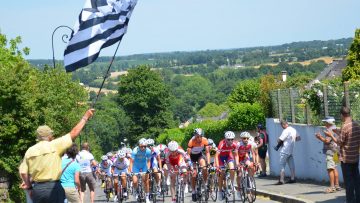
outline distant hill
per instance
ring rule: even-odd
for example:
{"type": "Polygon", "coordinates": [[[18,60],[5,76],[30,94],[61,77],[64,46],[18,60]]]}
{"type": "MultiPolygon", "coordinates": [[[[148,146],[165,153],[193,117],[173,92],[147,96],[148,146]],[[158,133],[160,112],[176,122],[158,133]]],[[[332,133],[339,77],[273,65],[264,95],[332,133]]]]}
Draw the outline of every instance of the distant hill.
{"type": "MultiPolygon", "coordinates": [[[[244,48],[217,50],[208,50],[188,52],[174,52],[160,53],[138,54],[133,55],[116,57],[116,59],[112,70],[117,71],[126,70],[141,64],[147,64],[152,66],[155,68],[174,67],[190,65],[209,64],[220,66],[222,65],[243,67],[248,66],[258,66],[262,64],[285,62],[301,62],[325,56],[334,57],[341,57],[346,55],[353,38],[345,38],[341,39],[323,41],[319,40],[299,42],[295,42],[274,46],[265,46],[244,48]]],[[[99,57],[94,63],[88,66],[90,69],[103,66],[109,63],[112,57],[99,57]]],[[[52,67],[52,60],[48,59],[38,59],[34,60],[27,60],[33,65],[41,69],[47,64],[52,67]]],[[[60,59],[57,63],[63,63],[60,59]]]]}

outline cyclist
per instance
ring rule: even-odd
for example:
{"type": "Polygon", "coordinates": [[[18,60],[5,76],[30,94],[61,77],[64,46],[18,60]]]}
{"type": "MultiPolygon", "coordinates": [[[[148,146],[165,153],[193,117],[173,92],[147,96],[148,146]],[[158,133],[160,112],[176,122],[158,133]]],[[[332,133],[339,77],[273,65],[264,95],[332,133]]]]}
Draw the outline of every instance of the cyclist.
{"type": "MultiPolygon", "coordinates": [[[[207,175],[208,175],[206,166],[210,163],[210,156],[208,144],[208,140],[204,137],[204,131],[200,128],[196,128],[194,131],[192,139],[189,141],[188,146],[187,152],[189,155],[192,162],[194,163],[198,162],[203,171],[204,183],[208,182],[207,181],[207,175]],[[206,162],[205,160],[202,151],[205,150],[206,162]]],[[[194,170],[191,182],[192,190],[192,201],[197,201],[197,197],[195,187],[196,183],[196,179],[197,173],[196,175],[196,170],[194,170]]]]}
{"type": "MultiPolygon", "coordinates": [[[[218,146],[218,150],[216,154],[215,165],[215,167],[222,169],[226,168],[225,167],[224,163],[226,162],[227,165],[229,169],[234,169],[234,160],[237,167],[238,163],[239,163],[238,158],[237,145],[234,141],[235,135],[235,133],[231,131],[227,131],[224,135],[225,139],[221,140],[218,146]]],[[[223,173],[220,173],[219,177],[218,186],[219,184],[218,196],[221,201],[223,198],[223,192],[222,194],[223,184],[224,178],[225,178],[223,173]]],[[[234,170],[230,170],[230,174],[231,180],[234,184],[234,180],[235,174],[234,170]]]]}
{"type": "Polygon", "coordinates": [[[218,150],[216,145],[212,139],[208,139],[208,143],[210,156],[210,165],[213,166],[214,166],[215,159],[217,150],[218,150]]]}
{"type": "MultiPolygon", "coordinates": [[[[255,155],[254,154],[254,150],[251,143],[250,144],[249,140],[252,136],[247,132],[245,131],[240,134],[241,141],[239,142],[237,146],[239,158],[239,162],[248,167],[249,176],[253,176],[254,172],[253,168],[254,166],[253,162],[251,162],[250,155],[251,154],[255,155]]],[[[239,172],[237,179],[238,190],[241,187],[240,178],[242,174],[240,173],[239,172]]],[[[238,196],[241,197],[241,195],[239,191],[238,192],[238,196]]]]}
{"type": "Polygon", "coordinates": [[[167,185],[170,185],[170,183],[168,179],[167,166],[165,163],[165,155],[168,151],[168,149],[166,145],[164,144],[160,144],[156,147],[158,148],[160,152],[160,156],[162,167],[164,173],[164,177],[166,181],[167,179],[167,185]]]}
{"type": "Polygon", "coordinates": [[[151,151],[150,168],[156,173],[155,178],[157,185],[157,189],[159,196],[161,191],[161,185],[160,187],[161,181],[161,174],[156,172],[160,171],[158,170],[162,171],[162,165],[160,157],[160,152],[158,148],[153,146],[155,143],[153,139],[151,139],[151,138],[147,140],[147,145],[150,149],[151,151]]]}
{"type": "MultiPolygon", "coordinates": [[[[151,151],[147,146],[147,142],[145,138],[141,138],[138,143],[137,147],[133,149],[132,154],[132,158],[130,162],[130,172],[135,173],[143,172],[147,172],[150,168],[150,165],[151,151]]],[[[146,203],[150,203],[149,196],[149,181],[148,174],[144,174],[142,177],[143,182],[145,187],[146,197],[146,203]]],[[[136,175],[134,175],[133,178],[133,184],[134,188],[138,189],[138,180],[136,175]]],[[[134,195],[135,194],[137,200],[137,195],[135,191],[134,195]]]]}
{"type": "Polygon", "coordinates": [[[106,155],[110,161],[114,162],[115,160],[115,158],[112,152],[108,152],[106,155]]]}
{"type": "Polygon", "coordinates": [[[186,174],[186,166],[187,168],[185,161],[189,162],[190,161],[185,151],[180,147],[176,141],[172,141],[168,143],[168,150],[166,154],[165,155],[165,162],[167,167],[169,171],[174,171],[174,173],[170,173],[171,182],[170,186],[170,190],[172,199],[172,203],[176,203],[175,193],[176,171],[177,173],[179,169],[180,170],[185,174],[186,174]]]}
{"type": "Polygon", "coordinates": [[[110,192],[110,196],[112,197],[112,192],[111,175],[111,168],[113,163],[108,158],[106,155],[103,155],[101,158],[100,168],[100,172],[99,172],[101,177],[102,183],[101,187],[104,188],[105,188],[105,184],[107,184],[107,187],[108,191],[104,190],[104,193],[110,192]]]}
{"type": "Polygon", "coordinates": [[[130,163],[129,159],[126,158],[126,154],[125,151],[121,150],[119,150],[117,154],[117,157],[112,167],[112,172],[114,179],[115,194],[114,201],[115,203],[118,199],[117,198],[117,194],[120,192],[118,186],[118,178],[116,177],[120,177],[122,186],[123,188],[123,195],[126,199],[127,196],[126,176],[129,172],[129,167],[130,163]]]}

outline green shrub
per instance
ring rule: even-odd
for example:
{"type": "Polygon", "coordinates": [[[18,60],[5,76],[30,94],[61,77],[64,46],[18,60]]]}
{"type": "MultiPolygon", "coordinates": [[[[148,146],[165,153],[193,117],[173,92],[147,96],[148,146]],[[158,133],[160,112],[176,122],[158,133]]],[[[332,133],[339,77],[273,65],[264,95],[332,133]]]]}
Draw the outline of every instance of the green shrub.
{"type": "Polygon", "coordinates": [[[166,144],[166,145],[171,141],[173,140],[178,142],[180,146],[183,141],[184,141],[185,135],[184,130],[182,129],[177,128],[173,128],[171,129],[167,129],[156,138],[156,142],[159,143],[166,144]]]}
{"type": "Polygon", "coordinates": [[[229,130],[238,131],[247,130],[251,130],[255,129],[257,124],[260,123],[265,123],[265,115],[262,106],[258,103],[254,102],[256,103],[251,104],[247,103],[241,103],[234,105],[232,110],[230,113],[228,120],[228,124],[227,126],[229,130]]]}

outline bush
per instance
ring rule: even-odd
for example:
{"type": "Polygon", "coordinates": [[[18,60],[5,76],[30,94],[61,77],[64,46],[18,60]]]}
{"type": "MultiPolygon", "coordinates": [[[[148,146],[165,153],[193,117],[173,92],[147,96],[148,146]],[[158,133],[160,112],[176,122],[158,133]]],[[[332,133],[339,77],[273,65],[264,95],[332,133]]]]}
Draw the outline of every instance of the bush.
{"type": "Polygon", "coordinates": [[[258,103],[251,104],[247,103],[240,103],[235,105],[234,105],[232,110],[230,113],[228,120],[228,124],[227,126],[229,130],[238,131],[248,130],[252,130],[255,129],[258,123],[265,123],[265,115],[262,106],[258,103]]]}
{"type": "Polygon", "coordinates": [[[182,129],[177,128],[173,128],[171,129],[167,129],[156,138],[156,142],[158,143],[167,144],[171,141],[176,141],[181,145],[184,140],[185,136],[184,130],[182,129]]]}

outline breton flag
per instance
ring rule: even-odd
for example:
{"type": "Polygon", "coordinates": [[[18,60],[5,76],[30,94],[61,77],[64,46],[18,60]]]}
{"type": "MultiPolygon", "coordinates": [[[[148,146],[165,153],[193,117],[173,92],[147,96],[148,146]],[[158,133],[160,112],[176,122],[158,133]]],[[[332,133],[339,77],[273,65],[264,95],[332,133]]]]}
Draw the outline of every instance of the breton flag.
{"type": "Polygon", "coordinates": [[[120,41],[126,32],[130,17],[135,6],[136,6],[137,0],[86,0],[85,5],[80,14],[79,18],[74,27],[74,31],[72,32],[71,37],[64,53],[64,63],[66,71],[70,72],[87,65],[96,60],[99,54],[101,49],[110,46],[119,41],[120,41]]]}

